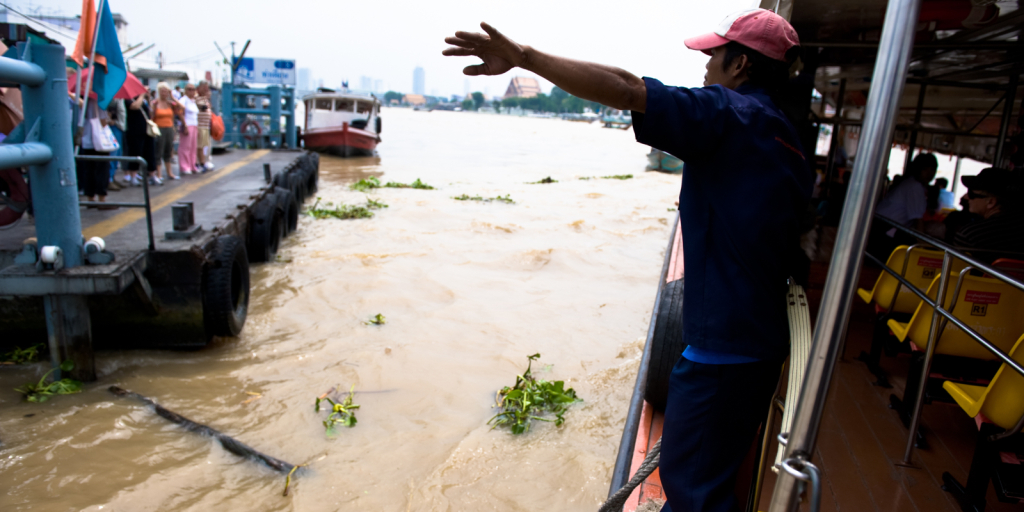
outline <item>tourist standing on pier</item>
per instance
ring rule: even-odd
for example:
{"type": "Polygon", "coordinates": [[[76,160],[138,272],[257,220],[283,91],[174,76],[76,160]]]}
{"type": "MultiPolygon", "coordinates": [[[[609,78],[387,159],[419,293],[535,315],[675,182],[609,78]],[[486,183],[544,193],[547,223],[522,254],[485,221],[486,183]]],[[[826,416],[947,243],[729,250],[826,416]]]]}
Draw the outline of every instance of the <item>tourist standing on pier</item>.
{"type": "Polygon", "coordinates": [[[185,87],[185,94],[179,100],[182,109],[183,119],[183,129],[179,132],[178,161],[180,174],[190,174],[199,172],[196,167],[198,128],[198,117],[199,109],[195,100],[196,96],[196,86],[188,83],[185,87]]]}
{"type": "MultiPolygon", "coordinates": [[[[156,140],[147,133],[147,120],[151,118],[150,102],[147,100],[148,94],[144,93],[132,100],[123,100],[127,108],[126,122],[127,128],[124,135],[124,152],[126,156],[135,157],[142,157],[146,162],[146,167],[150,176],[156,176],[159,172],[158,163],[155,157],[155,148],[156,140]]],[[[141,180],[147,178],[139,176],[140,165],[136,162],[128,162],[125,167],[125,181],[130,185],[138,186],[142,185],[141,180]]]]}
{"type": "Polygon", "coordinates": [[[667,501],[664,512],[729,512],[739,510],[734,494],[737,472],[766,416],[790,343],[785,297],[792,253],[798,248],[800,220],[808,202],[813,179],[795,129],[771,97],[788,84],[788,71],[799,43],[795,30],[782,17],[761,8],[730,14],[714,32],[683,41],[687,47],[709,54],[703,88],[668,87],[653,78],[640,78],[620,68],[559,57],[516,43],[485,23],[480,24],[486,33],[458,32],[444,41],[455,46],[442,51],[447,56],[477,56],[484,62],[464,68],[465,75],[500,75],[517,66],[536,73],[577,97],[631,112],[636,140],[686,161],[679,203],[686,273],[683,303],[683,339],[689,345],[672,370],[659,467],[667,501]]]}
{"type": "Polygon", "coordinates": [[[197,151],[197,169],[201,172],[206,172],[213,169],[214,166],[210,160],[212,150],[211,143],[210,127],[212,116],[212,104],[210,96],[210,89],[209,82],[205,80],[199,82],[196,91],[197,95],[195,101],[198,108],[197,151]]]}
{"type": "MultiPolygon", "coordinates": [[[[81,186],[87,201],[96,201],[105,202],[108,190],[110,166],[108,162],[85,160],[76,160],[76,167],[81,180],[81,186]]],[[[82,129],[81,145],[78,154],[84,156],[107,156],[109,153],[96,151],[94,143],[94,138],[102,135],[94,132],[91,120],[98,119],[101,126],[106,126],[110,123],[106,110],[97,107],[97,100],[90,98],[84,103],[86,121],[82,129]]],[[[101,206],[100,209],[110,209],[117,208],[116,206],[101,206]]]]}
{"type": "Polygon", "coordinates": [[[170,85],[161,81],[158,85],[158,96],[153,105],[153,114],[152,119],[160,129],[160,136],[156,143],[156,157],[158,161],[157,171],[151,182],[157,185],[161,185],[159,161],[163,162],[162,168],[168,179],[180,179],[172,173],[171,163],[173,152],[175,132],[174,127],[174,121],[176,110],[180,109],[180,104],[172,97],[170,85]]]}

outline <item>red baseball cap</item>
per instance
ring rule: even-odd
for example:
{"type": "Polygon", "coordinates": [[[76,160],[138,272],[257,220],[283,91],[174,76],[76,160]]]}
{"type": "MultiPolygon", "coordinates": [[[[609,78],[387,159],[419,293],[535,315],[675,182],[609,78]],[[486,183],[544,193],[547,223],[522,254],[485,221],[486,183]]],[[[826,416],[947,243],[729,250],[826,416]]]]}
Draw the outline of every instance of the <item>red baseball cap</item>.
{"type": "Polygon", "coordinates": [[[786,62],[785,53],[799,44],[798,35],[791,25],[782,17],[770,11],[758,8],[737,12],[727,16],[713,32],[703,35],[685,39],[684,43],[689,49],[698,50],[710,55],[710,50],[732,41],[748,47],[772,59],[786,62]]]}

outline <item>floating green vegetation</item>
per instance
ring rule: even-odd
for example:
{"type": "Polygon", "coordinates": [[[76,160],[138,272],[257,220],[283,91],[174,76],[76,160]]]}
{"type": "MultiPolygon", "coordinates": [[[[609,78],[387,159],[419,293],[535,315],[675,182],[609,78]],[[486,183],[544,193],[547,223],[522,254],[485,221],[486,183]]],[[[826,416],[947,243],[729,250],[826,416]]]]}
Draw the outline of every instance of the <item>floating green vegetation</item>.
{"type": "Polygon", "coordinates": [[[577,397],[573,388],[565,388],[564,381],[548,381],[535,379],[531,370],[533,361],[541,357],[539,353],[528,356],[528,367],[522,375],[517,375],[514,387],[503,387],[497,394],[495,407],[501,407],[501,411],[486,422],[493,425],[492,429],[503,426],[509,427],[512,434],[522,434],[530,429],[531,420],[553,422],[558,427],[564,423],[564,414],[572,403],[583,400],[577,397]],[[545,414],[554,416],[554,418],[544,417],[545,414]]]}
{"type": "MultiPolygon", "coordinates": [[[[66,378],[51,382],[47,384],[45,382],[49,377],[57,368],[49,370],[37,383],[28,383],[14,390],[25,395],[26,401],[39,403],[47,401],[52,395],[64,395],[78,393],[82,391],[82,382],[66,378]]],[[[59,367],[62,372],[70,372],[74,367],[72,360],[66,360],[59,367]]]]}
{"type": "Polygon", "coordinates": [[[335,402],[330,397],[317,398],[315,405],[315,412],[319,412],[321,401],[327,401],[331,406],[331,413],[323,423],[328,437],[335,437],[337,434],[337,426],[354,427],[357,422],[354,411],[361,407],[357,404],[353,404],[354,396],[354,386],[353,384],[348,395],[340,404],[335,402]]]}
{"type": "Polygon", "coordinates": [[[423,183],[418,177],[413,183],[409,184],[400,183],[396,182],[387,182],[383,187],[390,188],[409,188],[427,190],[433,190],[436,188],[430,185],[423,183]]]}
{"type": "Polygon", "coordinates": [[[382,204],[375,201],[369,202],[368,200],[367,206],[350,205],[342,204],[336,206],[330,202],[326,202],[323,208],[319,207],[321,198],[317,198],[316,202],[309,208],[304,211],[305,215],[318,219],[334,218],[341,219],[350,219],[371,218],[375,216],[371,209],[379,209],[372,204],[382,204]]]}
{"type": "Polygon", "coordinates": [[[369,177],[358,181],[349,187],[353,190],[366,192],[364,191],[381,188],[407,188],[427,190],[433,190],[436,188],[424,183],[418,178],[413,183],[409,184],[394,182],[381,183],[377,177],[369,177]]]}
{"type": "Polygon", "coordinates": [[[557,183],[558,181],[554,179],[549,176],[545,178],[535,182],[526,182],[526,184],[544,184],[557,183]]]}
{"type": "Polygon", "coordinates": [[[38,361],[40,351],[44,345],[42,344],[37,344],[24,349],[17,347],[4,355],[0,364],[15,365],[31,363],[38,361]]]}
{"type": "Polygon", "coordinates": [[[363,323],[367,325],[383,325],[386,323],[386,319],[384,315],[378,313],[369,320],[363,323]]]}
{"type": "Polygon", "coordinates": [[[390,207],[389,205],[374,199],[368,198],[366,208],[373,210],[381,209],[390,207]]]}
{"type": "Polygon", "coordinates": [[[596,176],[588,177],[580,177],[579,180],[605,179],[610,179],[625,180],[632,179],[634,176],[631,174],[626,174],[624,175],[613,175],[597,177],[596,176]]]}
{"type": "Polygon", "coordinates": [[[350,186],[351,190],[362,191],[366,191],[372,189],[381,188],[381,184],[379,180],[375,177],[371,177],[362,179],[355,183],[350,186]]]}
{"type": "Polygon", "coordinates": [[[475,196],[470,196],[466,194],[462,194],[461,196],[455,196],[451,198],[453,199],[461,201],[474,201],[487,202],[498,201],[503,202],[507,204],[515,204],[515,201],[511,198],[509,193],[504,196],[498,196],[490,198],[485,198],[479,195],[475,196]]]}

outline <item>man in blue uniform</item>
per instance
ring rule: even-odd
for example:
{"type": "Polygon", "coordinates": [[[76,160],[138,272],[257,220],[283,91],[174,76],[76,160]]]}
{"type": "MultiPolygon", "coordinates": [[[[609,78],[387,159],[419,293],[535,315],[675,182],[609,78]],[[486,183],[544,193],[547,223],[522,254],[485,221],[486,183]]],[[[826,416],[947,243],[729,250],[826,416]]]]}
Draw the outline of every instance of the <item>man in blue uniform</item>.
{"type": "Polygon", "coordinates": [[[771,98],[787,82],[789,65],[799,41],[790,24],[770,11],[755,9],[730,15],[713,33],[685,40],[686,47],[710,54],[703,88],[668,87],[653,78],[640,78],[619,68],[554,56],[515,42],[485,23],[480,25],[487,34],[460,32],[444,40],[454,46],[443,51],[444,56],[477,56],[484,62],[464,68],[467,75],[496,75],[518,67],[537,73],[571,94],[623,110],[632,110],[636,140],[685,160],[680,202],[686,280],[683,302],[684,341],[689,345],[673,369],[665,417],[660,470],[667,501],[664,511],[738,511],[734,490],[737,471],[766,415],[789,345],[785,296],[791,258],[798,244],[800,219],[811,193],[812,177],[796,131],[771,98]]]}

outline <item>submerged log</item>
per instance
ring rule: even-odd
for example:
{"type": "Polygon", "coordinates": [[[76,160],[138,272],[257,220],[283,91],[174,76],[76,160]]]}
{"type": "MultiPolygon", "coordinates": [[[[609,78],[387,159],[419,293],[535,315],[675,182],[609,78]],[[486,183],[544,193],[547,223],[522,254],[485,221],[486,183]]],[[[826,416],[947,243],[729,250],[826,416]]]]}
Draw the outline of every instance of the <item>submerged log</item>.
{"type": "Polygon", "coordinates": [[[278,472],[289,474],[299,467],[301,467],[264,454],[245,444],[208,426],[197,423],[163,407],[151,399],[133,392],[125,390],[116,386],[110,386],[109,391],[118,397],[132,397],[154,407],[156,414],[186,429],[187,431],[214,438],[220,442],[224,449],[240,457],[262,463],[278,472]]]}

